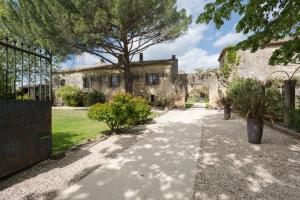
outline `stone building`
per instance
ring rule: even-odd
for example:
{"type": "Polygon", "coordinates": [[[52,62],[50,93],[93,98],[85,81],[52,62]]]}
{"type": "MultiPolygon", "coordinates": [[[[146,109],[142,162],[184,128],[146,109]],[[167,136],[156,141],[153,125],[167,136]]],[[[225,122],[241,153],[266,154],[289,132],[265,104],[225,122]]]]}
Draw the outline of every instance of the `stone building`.
{"type": "MultiPolygon", "coordinates": [[[[265,48],[257,50],[256,52],[252,53],[250,49],[244,50],[246,51],[240,50],[236,53],[239,61],[233,72],[239,77],[250,78],[255,78],[262,81],[266,79],[269,75],[276,71],[285,71],[290,75],[300,66],[295,64],[282,65],[278,65],[272,66],[268,63],[274,51],[280,47],[286,41],[281,41],[277,42],[273,42],[266,46],[265,48]]],[[[224,65],[228,51],[228,48],[224,48],[219,56],[220,68],[224,67],[224,65]]],[[[284,72],[274,73],[270,78],[281,77],[283,78],[287,76],[284,72]]],[[[300,69],[296,74],[298,78],[300,75],[300,69]]]]}
{"type": "MultiPolygon", "coordinates": [[[[268,64],[270,58],[275,50],[279,48],[285,41],[280,41],[278,42],[273,42],[268,45],[264,48],[252,53],[250,49],[244,50],[237,50],[237,56],[238,62],[233,68],[231,73],[229,77],[229,80],[234,77],[253,78],[263,81],[267,79],[271,79],[278,78],[286,79],[287,77],[286,73],[288,73],[290,77],[299,66],[295,64],[282,65],[278,65],[272,66],[268,64]],[[282,72],[273,73],[277,71],[281,71],[282,72]],[[270,74],[275,73],[272,75],[270,74]]],[[[187,74],[187,92],[188,96],[193,96],[196,91],[204,87],[208,87],[209,97],[209,106],[214,108],[217,107],[216,101],[219,97],[219,91],[225,92],[226,90],[219,80],[218,73],[209,73],[209,76],[203,76],[203,74],[193,74],[187,74]]],[[[221,72],[226,62],[228,52],[228,48],[224,48],[220,54],[219,59],[220,64],[219,69],[221,72]]],[[[300,96],[300,85],[299,80],[296,87],[296,95],[300,96]]],[[[296,79],[300,77],[300,69],[295,75],[296,79]]]]}
{"type": "MultiPolygon", "coordinates": [[[[153,103],[160,101],[161,102],[166,102],[168,106],[181,108],[185,106],[186,86],[184,78],[178,74],[178,61],[174,55],[172,59],[164,60],[159,60],[143,61],[143,54],[140,55],[140,60],[131,64],[131,70],[133,77],[133,94],[136,96],[141,96],[153,103]]],[[[55,71],[53,75],[53,87],[54,91],[62,86],[67,85],[77,86],[85,92],[95,90],[101,92],[106,95],[107,100],[110,100],[116,93],[125,91],[125,84],[122,70],[117,68],[115,65],[107,64],[103,62],[100,62],[93,66],[59,70],[55,71]]]]}
{"type": "MultiPolygon", "coordinates": [[[[265,81],[279,78],[283,80],[288,79],[288,75],[290,77],[296,72],[294,77],[299,80],[300,76],[300,70],[296,71],[300,64],[290,64],[284,65],[282,64],[273,66],[269,64],[269,60],[275,50],[281,47],[286,41],[276,41],[278,42],[273,42],[266,46],[265,48],[259,49],[255,52],[252,53],[250,49],[244,50],[237,50],[237,57],[238,61],[236,66],[234,68],[229,79],[233,77],[233,76],[245,78],[253,78],[257,79],[261,81],[265,81]]],[[[226,56],[228,52],[228,48],[224,48],[219,56],[220,68],[221,70],[224,66],[225,61],[226,63],[226,56]]],[[[300,97],[300,82],[297,80],[296,89],[296,95],[300,97]]]]}
{"type": "Polygon", "coordinates": [[[201,98],[202,94],[201,93],[207,92],[207,94],[209,101],[209,106],[212,107],[216,107],[216,102],[218,98],[218,93],[219,85],[218,78],[218,74],[216,73],[210,72],[212,73],[202,74],[197,74],[195,73],[187,74],[187,92],[189,97],[192,97],[201,98]]]}

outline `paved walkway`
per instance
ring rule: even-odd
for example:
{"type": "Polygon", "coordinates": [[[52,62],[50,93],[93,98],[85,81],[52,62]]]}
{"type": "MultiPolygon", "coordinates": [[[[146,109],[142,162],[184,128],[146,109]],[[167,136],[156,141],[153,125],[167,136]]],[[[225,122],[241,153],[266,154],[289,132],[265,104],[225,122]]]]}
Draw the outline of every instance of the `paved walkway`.
{"type": "Polygon", "coordinates": [[[146,126],[145,130],[147,134],[145,138],[127,150],[105,164],[85,178],[65,191],[57,199],[115,200],[120,200],[124,199],[129,200],[161,200],[165,199],[180,200],[188,200],[193,198],[195,178],[197,171],[197,166],[202,128],[201,118],[204,116],[205,111],[201,111],[201,108],[192,108],[185,111],[171,111],[165,115],[155,120],[155,123],[146,126]]]}

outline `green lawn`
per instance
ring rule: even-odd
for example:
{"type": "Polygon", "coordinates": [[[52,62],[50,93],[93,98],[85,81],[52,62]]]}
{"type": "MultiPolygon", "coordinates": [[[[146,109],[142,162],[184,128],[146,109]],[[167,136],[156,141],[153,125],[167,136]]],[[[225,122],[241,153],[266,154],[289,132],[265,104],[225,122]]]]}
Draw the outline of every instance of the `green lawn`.
{"type": "MultiPolygon", "coordinates": [[[[89,111],[83,110],[62,110],[52,109],[52,119],[53,139],[53,143],[52,147],[53,149],[53,153],[69,149],[74,146],[84,142],[88,139],[92,139],[97,137],[101,135],[104,131],[108,131],[109,127],[106,124],[91,120],[88,118],[87,113],[89,111]]],[[[153,112],[149,118],[155,118],[160,116],[164,114],[164,113],[153,112]]]]}
{"type": "Polygon", "coordinates": [[[60,151],[66,150],[91,138],[95,138],[100,135],[105,131],[110,130],[104,123],[100,123],[96,121],[90,120],[87,115],[87,111],[83,110],[57,110],[53,109],[52,114],[53,141],[53,145],[52,145],[54,153],[60,151]]]}

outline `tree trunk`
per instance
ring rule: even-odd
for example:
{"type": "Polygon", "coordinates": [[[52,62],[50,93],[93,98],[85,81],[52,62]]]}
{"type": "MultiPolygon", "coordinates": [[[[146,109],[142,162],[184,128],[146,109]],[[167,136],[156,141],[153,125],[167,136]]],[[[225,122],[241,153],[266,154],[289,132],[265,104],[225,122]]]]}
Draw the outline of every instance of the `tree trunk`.
{"type": "Polygon", "coordinates": [[[284,84],[284,111],[283,115],[284,121],[284,125],[288,127],[291,126],[294,121],[295,103],[295,89],[296,81],[294,80],[286,80],[284,84]]]}
{"type": "Polygon", "coordinates": [[[129,62],[127,66],[125,64],[124,67],[124,72],[125,88],[125,92],[131,94],[133,94],[133,80],[131,70],[129,62]]]}
{"type": "Polygon", "coordinates": [[[133,94],[133,79],[131,71],[131,63],[129,51],[128,46],[127,36],[125,34],[123,37],[124,50],[123,54],[124,53],[123,57],[124,71],[125,88],[125,92],[131,94],[133,94]]]}

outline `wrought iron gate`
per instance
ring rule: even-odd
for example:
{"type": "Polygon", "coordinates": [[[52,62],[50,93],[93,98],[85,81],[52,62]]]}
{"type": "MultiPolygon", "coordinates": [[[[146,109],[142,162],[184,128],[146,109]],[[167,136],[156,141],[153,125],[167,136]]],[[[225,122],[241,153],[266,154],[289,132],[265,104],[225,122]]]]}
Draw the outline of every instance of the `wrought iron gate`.
{"type": "Polygon", "coordinates": [[[6,176],[14,172],[44,160],[48,158],[51,154],[52,139],[51,126],[52,77],[52,57],[50,53],[39,48],[28,46],[7,38],[3,41],[0,41],[0,177],[6,176]]]}

